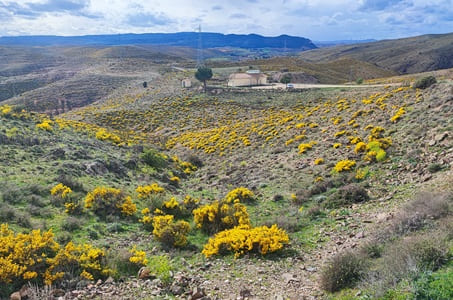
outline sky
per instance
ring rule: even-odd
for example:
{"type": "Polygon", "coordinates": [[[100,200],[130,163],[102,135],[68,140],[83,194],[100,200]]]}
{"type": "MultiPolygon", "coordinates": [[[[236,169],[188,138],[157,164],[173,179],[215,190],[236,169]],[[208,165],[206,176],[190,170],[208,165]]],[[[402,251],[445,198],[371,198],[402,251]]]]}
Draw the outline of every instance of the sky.
{"type": "Polygon", "coordinates": [[[201,0],[194,1],[178,0],[154,1],[128,0],[0,0],[0,36],[35,35],[75,35],[166,32],[196,31],[200,24],[203,32],[212,32],[244,34],[253,33],[269,36],[284,34],[305,37],[317,41],[376,39],[389,39],[413,36],[431,33],[444,33],[453,32],[453,0],[321,0],[317,1],[303,0],[201,0]]]}

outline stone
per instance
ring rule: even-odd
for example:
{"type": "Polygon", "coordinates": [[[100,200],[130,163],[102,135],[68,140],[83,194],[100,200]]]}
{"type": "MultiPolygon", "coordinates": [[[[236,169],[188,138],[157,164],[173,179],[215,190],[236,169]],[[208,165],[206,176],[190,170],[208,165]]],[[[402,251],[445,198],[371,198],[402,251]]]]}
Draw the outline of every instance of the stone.
{"type": "Polygon", "coordinates": [[[436,135],[434,139],[435,139],[436,142],[440,142],[444,140],[448,135],[448,133],[447,132],[443,132],[443,133],[436,135]]]}
{"type": "Polygon", "coordinates": [[[110,284],[114,283],[114,279],[110,276],[105,280],[104,284],[110,284]]]}
{"type": "Polygon", "coordinates": [[[355,235],[356,238],[361,239],[365,237],[365,235],[363,231],[361,231],[355,235]]]}
{"type": "Polygon", "coordinates": [[[21,296],[19,291],[15,292],[10,295],[10,300],[21,300],[21,296]]]}
{"type": "Polygon", "coordinates": [[[199,287],[196,287],[192,290],[190,299],[195,300],[203,298],[206,294],[204,290],[205,289],[203,289],[199,287]]]}
{"type": "Polygon", "coordinates": [[[138,278],[141,279],[147,279],[151,277],[151,270],[147,267],[142,267],[138,272],[138,278]]]}
{"type": "Polygon", "coordinates": [[[251,295],[252,295],[250,290],[248,289],[243,289],[240,291],[240,295],[242,298],[251,297],[251,295]]]}
{"type": "Polygon", "coordinates": [[[283,272],[282,277],[285,282],[285,284],[289,284],[291,282],[297,282],[300,280],[296,278],[296,275],[289,273],[284,273],[283,272]]]}
{"type": "Polygon", "coordinates": [[[53,297],[57,297],[56,298],[65,296],[65,291],[61,289],[54,289],[52,292],[53,297]]]}
{"type": "Polygon", "coordinates": [[[182,287],[178,285],[173,285],[170,287],[170,291],[172,294],[177,296],[183,294],[184,292],[184,291],[183,287],[182,287]]]}

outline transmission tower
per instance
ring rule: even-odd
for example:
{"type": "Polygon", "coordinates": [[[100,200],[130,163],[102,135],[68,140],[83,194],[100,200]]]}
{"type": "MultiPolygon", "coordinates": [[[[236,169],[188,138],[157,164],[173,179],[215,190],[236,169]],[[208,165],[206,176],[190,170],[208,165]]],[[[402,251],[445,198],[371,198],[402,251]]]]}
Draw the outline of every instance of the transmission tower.
{"type": "Polygon", "coordinates": [[[197,57],[197,68],[204,67],[203,49],[202,46],[202,36],[201,25],[199,25],[198,30],[198,40],[197,57]]]}

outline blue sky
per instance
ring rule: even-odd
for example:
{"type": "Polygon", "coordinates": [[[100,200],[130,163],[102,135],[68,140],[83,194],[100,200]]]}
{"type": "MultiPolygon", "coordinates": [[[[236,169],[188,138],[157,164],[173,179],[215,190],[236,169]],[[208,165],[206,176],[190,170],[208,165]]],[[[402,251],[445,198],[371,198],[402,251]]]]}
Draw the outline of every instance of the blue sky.
{"type": "Polygon", "coordinates": [[[306,37],[315,40],[369,39],[384,39],[405,37],[431,33],[442,33],[453,32],[453,0],[321,0],[317,1],[299,0],[199,0],[195,1],[179,0],[156,1],[124,0],[0,0],[0,36],[13,35],[70,35],[165,32],[193,31],[201,24],[203,31],[227,33],[256,33],[268,36],[287,34],[306,37]]]}

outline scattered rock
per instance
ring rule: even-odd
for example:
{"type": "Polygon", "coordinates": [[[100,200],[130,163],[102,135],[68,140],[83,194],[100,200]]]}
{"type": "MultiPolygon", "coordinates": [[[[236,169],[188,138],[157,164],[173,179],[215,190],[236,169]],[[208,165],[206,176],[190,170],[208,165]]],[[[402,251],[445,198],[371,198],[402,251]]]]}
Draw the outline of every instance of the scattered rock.
{"type": "Polygon", "coordinates": [[[56,298],[62,297],[66,295],[64,294],[66,294],[64,290],[60,289],[56,289],[52,290],[52,296],[56,298]]]}
{"type": "Polygon", "coordinates": [[[354,236],[359,239],[366,237],[365,236],[365,235],[363,231],[361,231],[354,236]]]}
{"type": "Polygon", "coordinates": [[[10,295],[10,300],[21,300],[21,296],[19,291],[15,292],[10,295]]]}
{"type": "Polygon", "coordinates": [[[250,297],[252,296],[251,291],[248,289],[242,289],[240,292],[240,296],[243,298],[250,297]]]}
{"type": "Polygon", "coordinates": [[[296,275],[289,273],[284,273],[283,272],[282,277],[285,282],[285,284],[288,284],[292,282],[297,282],[300,280],[296,278],[296,275]]]}
{"type": "Polygon", "coordinates": [[[138,278],[141,279],[149,279],[151,276],[151,270],[147,267],[142,267],[138,272],[138,278]]]}
{"type": "Polygon", "coordinates": [[[448,133],[447,132],[443,132],[443,133],[436,135],[434,139],[436,142],[440,142],[444,140],[448,135],[448,133]]]}
{"type": "Polygon", "coordinates": [[[174,284],[170,287],[170,291],[172,294],[177,296],[183,294],[184,292],[184,291],[183,287],[182,287],[178,285],[174,284]]]}
{"type": "Polygon", "coordinates": [[[204,289],[199,287],[195,287],[192,291],[190,295],[189,296],[189,300],[195,300],[200,299],[206,296],[205,290],[204,289]]]}
{"type": "Polygon", "coordinates": [[[114,283],[114,279],[110,276],[105,280],[104,284],[113,284],[114,283]]]}

